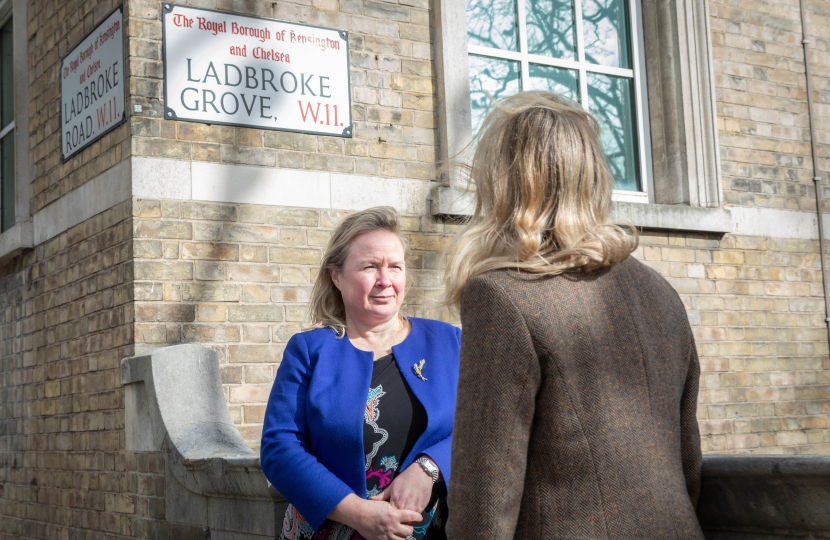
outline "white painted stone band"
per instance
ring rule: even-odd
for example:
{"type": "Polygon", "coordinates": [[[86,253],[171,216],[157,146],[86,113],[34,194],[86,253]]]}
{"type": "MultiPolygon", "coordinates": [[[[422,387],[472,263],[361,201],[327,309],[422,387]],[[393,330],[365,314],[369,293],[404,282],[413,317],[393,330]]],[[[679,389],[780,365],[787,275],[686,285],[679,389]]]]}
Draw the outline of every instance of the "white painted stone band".
{"type": "Polygon", "coordinates": [[[133,197],[140,198],[191,200],[346,210],[359,210],[378,205],[391,205],[407,215],[428,214],[428,195],[433,183],[428,181],[340,174],[318,171],[269,168],[241,165],[194,162],[142,157],[133,157],[132,177],[133,197]]]}
{"type": "MultiPolygon", "coordinates": [[[[240,165],[202,163],[142,157],[132,157],[107,170],[76,190],[65,195],[33,216],[33,245],[37,246],[78,224],[130,198],[169,199],[346,210],[358,210],[378,205],[390,205],[409,215],[425,215],[429,213],[430,189],[437,186],[435,182],[285,169],[270,169],[240,165]]],[[[616,202],[614,212],[615,222],[629,221],[638,226],[682,231],[725,232],[745,236],[803,239],[819,239],[815,213],[764,208],[730,207],[722,210],[616,202]]],[[[0,235],[0,258],[12,252],[20,243],[17,235],[30,232],[16,227],[0,235]]],[[[830,219],[826,233],[830,236],[830,219]]]]}

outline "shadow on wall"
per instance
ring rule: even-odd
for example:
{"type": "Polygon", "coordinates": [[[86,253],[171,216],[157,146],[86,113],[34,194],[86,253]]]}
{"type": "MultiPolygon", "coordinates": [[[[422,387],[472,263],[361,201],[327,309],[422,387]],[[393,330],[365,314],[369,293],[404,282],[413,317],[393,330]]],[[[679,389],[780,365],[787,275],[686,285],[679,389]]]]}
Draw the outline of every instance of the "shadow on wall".
{"type": "MultiPolygon", "coordinates": [[[[224,399],[217,352],[198,345],[175,345],[121,360],[121,381],[126,387],[126,445],[129,452],[162,453],[165,463],[165,515],[168,522],[199,528],[219,537],[244,534],[246,540],[275,539],[280,531],[287,502],[267,481],[262,472],[258,455],[246,444],[233,422],[224,399]]],[[[705,455],[703,463],[703,480],[698,512],[707,540],[830,538],[830,456],[705,455]]]]}

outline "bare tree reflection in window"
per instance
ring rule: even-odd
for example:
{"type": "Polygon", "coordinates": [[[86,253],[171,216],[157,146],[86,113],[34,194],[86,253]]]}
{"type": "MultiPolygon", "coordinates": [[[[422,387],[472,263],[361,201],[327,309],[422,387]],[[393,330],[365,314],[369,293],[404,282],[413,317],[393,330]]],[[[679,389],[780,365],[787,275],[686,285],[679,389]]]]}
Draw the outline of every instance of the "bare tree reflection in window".
{"type": "Polygon", "coordinates": [[[467,0],[467,29],[469,44],[511,51],[518,51],[518,35],[516,21],[516,8],[514,0],[467,0]]]}
{"type": "Polygon", "coordinates": [[[576,58],[576,44],[574,38],[574,8],[572,0],[525,0],[527,15],[526,27],[528,52],[532,54],[544,55],[549,57],[572,60],[576,58]]]}
{"type": "Polygon", "coordinates": [[[627,6],[628,0],[583,0],[582,7],[583,26],[585,49],[585,57],[588,62],[611,67],[631,68],[628,33],[629,23],[629,16],[627,6]]]}
{"type": "Polygon", "coordinates": [[[517,93],[520,89],[519,81],[520,73],[519,63],[474,55],[469,56],[473,134],[477,132],[484,118],[492,105],[491,97],[497,100],[517,93]]]}
{"type": "Polygon", "coordinates": [[[602,125],[601,139],[611,171],[615,179],[616,189],[635,191],[639,190],[639,166],[636,158],[638,141],[634,123],[633,83],[631,79],[588,73],[589,110],[595,115],[602,125]]]}
{"type": "Polygon", "coordinates": [[[580,101],[579,90],[579,79],[577,70],[552,67],[535,64],[529,64],[529,70],[528,87],[524,90],[532,90],[545,91],[563,95],[575,101],[580,101]]]}

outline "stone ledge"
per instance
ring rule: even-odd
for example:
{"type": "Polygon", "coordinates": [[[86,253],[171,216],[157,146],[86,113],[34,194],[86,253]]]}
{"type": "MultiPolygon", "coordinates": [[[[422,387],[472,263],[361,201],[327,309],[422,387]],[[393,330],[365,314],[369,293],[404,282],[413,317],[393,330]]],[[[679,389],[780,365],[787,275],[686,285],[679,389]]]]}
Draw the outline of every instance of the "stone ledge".
{"type": "Polygon", "coordinates": [[[32,221],[20,222],[16,224],[11,228],[0,234],[0,264],[5,263],[23,252],[34,248],[34,229],[32,221]]]}
{"type": "Polygon", "coordinates": [[[613,202],[612,221],[618,224],[625,224],[630,223],[638,227],[649,229],[655,229],[725,234],[732,231],[732,217],[729,210],[717,208],[706,208],[686,206],[649,204],[622,202],[613,202]]]}
{"type": "MultiPolygon", "coordinates": [[[[630,223],[641,228],[724,234],[732,231],[732,217],[729,210],[683,206],[648,204],[614,201],[611,220],[618,224],[630,223]]],[[[437,186],[431,191],[431,211],[433,215],[443,215],[466,216],[472,215],[475,203],[473,194],[464,189],[451,186],[437,186]]]]}
{"type": "Polygon", "coordinates": [[[708,539],[793,538],[829,538],[830,532],[830,456],[802,456],[706,455],[703,459],[701,492],[697,513],[708,539]]]}

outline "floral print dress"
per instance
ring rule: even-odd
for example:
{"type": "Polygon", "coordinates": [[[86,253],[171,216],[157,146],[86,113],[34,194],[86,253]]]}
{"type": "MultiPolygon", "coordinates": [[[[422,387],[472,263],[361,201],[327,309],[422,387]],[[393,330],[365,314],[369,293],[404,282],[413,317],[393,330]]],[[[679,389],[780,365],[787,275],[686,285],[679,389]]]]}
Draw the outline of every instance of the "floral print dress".
{"type": "MultiPolygon", "coordinates": [[[[404,461],[427,425],[426,411],[414,395],[402,375],[392,354],[374,361],[372,379],[364,413],[364,443],[367,497],[378,495],[390,484],[398,472],[399,464],[404,461]]],[[[358,532],[343,524],[326,519],[316,532],[290,503],[285,515],[280,540],[363,540],[358,532]]],[[[446,504],[438,498],[435,487],[431,499],[422,515],[422,521],[413,525],[414,531],[408,540],[445,540],[444,521],[446,514],[446,504]]]]}

